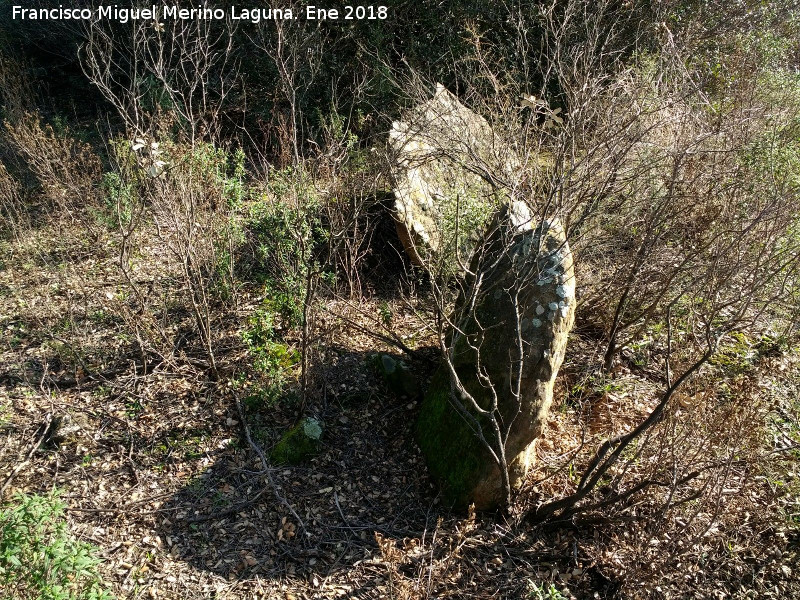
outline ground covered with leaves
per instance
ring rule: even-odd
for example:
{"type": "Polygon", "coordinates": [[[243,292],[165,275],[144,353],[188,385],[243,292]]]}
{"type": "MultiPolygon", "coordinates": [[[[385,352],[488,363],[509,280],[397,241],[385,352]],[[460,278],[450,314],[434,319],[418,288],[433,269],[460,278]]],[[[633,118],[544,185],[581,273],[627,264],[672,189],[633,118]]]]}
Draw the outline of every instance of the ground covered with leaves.
{"type": "MultiPolygon", "coordinates": [[[[313,345],[315,359],[305,405],[292,398],[271,402],[254,393],[245,375],[254,358],[241,336],[260,298],[247,292],[220,332],[217,358],[229,377],[212,378],[200,352],[188,342],[168,360],[145,360],[115,308],[120,283],[112,252],[69,241],[47,227],[4,245],[0,285],[1,372],[0,457],[4,502],[14,504],[15,493],[45,494],[58,489],[71,535],[97,548],[103,582],[120,598],[552,598],[793,597],[800,594],[798,563],[798,410],[797,349],[740,338],[682,392],[658,432],[660,442],[637,447],[589,500],[597,507],[563,522],[536,524],[529,516],[538,503],[570,493],[600,440],[632,429],[656,403],[664,375],[649,366],[664,349],[657,335],[645,340],[607,376],[600,375],[596,340],[579,326],[572,337],[547,429],[538,444],[539,461],[509,515],[457,514],[442,506],[413,439],[419,397],[393,393],[375,371],[373,355],[382,351],[407,362],[423,388],[436,362],[415,300],[373,291],[358,301],[322,300],[313,345]],[[323,426],[318,455],[296,466],[271,464],[269,451],[304,414],[323,426]],[[655,485],[615,503],[631,477],[648,477],[649,464],[670,459],[675,480],[690,474],[686,486],[655,485]],[[367,334],[379,319],[417,351],[410,357],[367,334]]],[[[289,331],[284,341],[291,350],[299,344],[289,331]]]]}

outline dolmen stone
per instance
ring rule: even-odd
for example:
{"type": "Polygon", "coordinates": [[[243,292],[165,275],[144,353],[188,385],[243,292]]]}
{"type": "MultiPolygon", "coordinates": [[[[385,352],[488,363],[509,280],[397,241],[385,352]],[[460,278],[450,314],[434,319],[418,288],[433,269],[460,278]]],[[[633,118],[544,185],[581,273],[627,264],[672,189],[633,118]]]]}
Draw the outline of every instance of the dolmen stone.
{"type": "Polygon", "coordinates": [[[473,503],[480,510],[491,510],[503,506],[506,500],[499,466],[480,436],[496,450],[499,446],[490,418],[475,410],[467,395],[482,409],[492,413],[503,437],[509,476],[512,487],[521,484],[535,458],[535,441],[540,435],[552,402],[554,381],[563,360],[569,332],[574,322],[575,298],[575,280],[572,256],[562,226],[557,220],[543,221],[535,229],[522,231],[505,221],[491,227],[470,265],[471,274],[457,302],[452,321],[454,328],[447,341],[447,357],[434,376],[425,395],[416,427],[417,439],[432,476],[440,484],[445,502],[462,509],[473,503]]]}
{"type": "Polygon", "coordinates": [[[456,252],[461,261],[468,263],[473,249],[491,216],[504,204],[512,207],[511,213],[520,226],[530,226],[530,212],[523,202],[510,199],[496,179],[508,181],[518,164],[509,148],[492,129],[486,120],[465,106],[441,84],[437,84],[436,91],[432,98],[409,111],[402,121],[395,122],[389,135],[389,144],[393,154],[392,173],[395,199],[394,213],[398,235],[412,262],[418,266],[436,269],[457,265],[456,252]]]}

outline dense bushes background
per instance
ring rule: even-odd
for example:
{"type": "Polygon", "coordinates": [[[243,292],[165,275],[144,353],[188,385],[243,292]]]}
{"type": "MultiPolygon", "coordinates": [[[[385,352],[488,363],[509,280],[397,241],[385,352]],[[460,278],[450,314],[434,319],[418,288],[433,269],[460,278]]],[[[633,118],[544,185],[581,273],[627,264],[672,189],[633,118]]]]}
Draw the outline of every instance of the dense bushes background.
{"type": "MultiPolygon", "coordinates": [[[[465,91],[474,88],[481,93],[489,91],[473,66],[476,34],[491,53],[494,66],[503,81],[517,90],[547,89],[558,105],[558,77],[540,71],[536,63],[544,49],[541,24],[531,17],[545,3],[529,1],[507,2],[493,7],[476,0],[443,5],[433,1],[387,0],[390,16],[387,20],[323,23],[301,20],[291,25],[282,42],[299,55],[291,58],[292,77],[297,86],[296,109],[304,143],[309,139],[319,142],[324,120],[332,109],[348,117],[348,127],[366,141],[383,131],[407,101],[397,85],[412,72],[430,82],[442,82],[448,89],[465,91]]],[[[63,119],[76,118],[86,123],[106,115],[109,107],[83,74],[78,54],[87,36],[81,25],[62,22],[10,21],[10,5],[0,14],[3,46],[10,55],[24,57],[33,86],[40,94],[43,108],[63,119]]],[[[240,77],[221,114],[227,138],[244,128],[250,141],[263,150],[265,142],[273,158],[280,156],[282,139],[275,130],[286,126],[289,99],[276,60],[269,52],[277,43],[276,23],[269,22],[258,25],[242,24],[232,33],[233,58],[224,67],[240,77]]],[[[602,5],[588,10],[581,18],[599,18],[599,26],[609,23],[605,50],[619,58],[652,42],[658,19],[670,16],[679,23],[683,14],[697,15],[691,7],[677,5],[669,11],[660,6],[640,1],[617,8],[602,5]]],[[[103,26],[123,45],[132,25],[110,23],[103,26]]],[[[159,97],[158,83],[144,76],[135,83],[144,94],[159,97]]],[[[208,37],[229,33],[225,23],[208,23],[208,37]]],[[[579,23],[573,23],[570,43],[577,47],[582,43],[579,23]]],[[[116,76],[124,83],[126,59],[121,57],[116,76]]],[[[25,6],[34,7],[55,5],[45,0],[36,0],[25,6]]],[[[97,2],[83,1],[74,6],[96,6],[97,2]]],[[[214,6],[229,7],[232,2],[217,2],[214,6]]],[[[301,12],[305,5],[296,3],[295,10],[301,12]]]]}

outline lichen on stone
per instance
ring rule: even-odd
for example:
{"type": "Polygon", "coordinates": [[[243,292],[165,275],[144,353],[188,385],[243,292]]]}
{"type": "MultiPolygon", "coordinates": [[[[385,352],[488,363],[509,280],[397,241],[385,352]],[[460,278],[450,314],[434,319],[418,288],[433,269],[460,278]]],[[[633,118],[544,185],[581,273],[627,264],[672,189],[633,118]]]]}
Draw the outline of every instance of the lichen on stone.
{"type": "MultiPolygon", "coordinates": [[[[495,443],[488,417],[476,410],[468,419],[473,402],[486,411],[497,401],[494,414],[498,423],[508,423],[504,444],[510,481],[513,487],[523,480],[535,456],[531,445],[539,435],[551,403],[554,379],[563,358],[563,350],[573,321],[574,305],[556,293],[556,285],[550,277],[537,278],[543,264],[556,248],[560,248],[563,267],[570,280],[574,275],[572,262],[562,229],[550,225],[545,234],[539,229],[505,237],[509,229],[500,215],[485,239],[486,252],[476,256],[470,264],[470,277],[479,278],[483,287],[476,298],[459,298],[452,319],[456,324],[448,340],[448,368],[441,367],[424,398],[417,426],[417,437],[432,475],[441,485],[446,501],[462,507],[471,502],[480,510],[489,510],[505,503],[500,467],[485,445],[495,443]],[[463,400],[451,384],[450,378],[455,376],[466,394],[463,400]],[[526,247],[541,249],[539,256],[520,257],[526,247]],[[487,442],[482,442],[473,429],[478,426],[487,442]],[[522,334],[522,358],[515,344],[522,334]],[[475,375],[479,363],[483,377],[475,375]],[[521,381],[522,387],[515,390],[515,381],[521,381]],[[506,291],[497,298],[496,290],[506,291]]],[[[563,289],[567,298],[574,287],[563,289]]]]}
{"type": "MultiPolygon", "coordinates": [[[[508,205],[510,222],[517,231],[531,230],[531,211],[526,204],[499,190],[468,165],[475,161],[496,173],[512,174],[519,161],[503,143],[485,119],[462,104],[455,96],[438,83],[432,98],[408,111],[403,120],[393,123],[388,142],[395,155],[392,170],[397,231],[407,253],[415,264],[444,271],[456,269],[460,259],[468,262],[485,226],[499,207],[508,205]]],[[[530,246],[523,254],[532,252],[530,246]]]]}
{"type": "Polygon", "coordinates": [[[305,435],[311,439],[316,440],[320,440],[322,433],[322,428],[320,422],[316,419],[312,418],[308,418],[304,420],[304,424],[303,426],[305,435]]]}

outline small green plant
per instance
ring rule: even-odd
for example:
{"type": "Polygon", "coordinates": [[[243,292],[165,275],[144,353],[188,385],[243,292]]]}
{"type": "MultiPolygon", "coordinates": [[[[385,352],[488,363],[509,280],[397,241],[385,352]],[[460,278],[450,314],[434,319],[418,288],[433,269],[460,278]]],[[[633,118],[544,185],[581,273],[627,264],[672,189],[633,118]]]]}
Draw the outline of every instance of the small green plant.
{"type": "Polygon", "coordinates": [[[292,370],[298,363],[300,359],[299,352],[278,339],[275,328],[276,315],[266,307],[262,307],[253,314],[249,321],[249,326],[242,335],[243,339],[253,359],[253,365],[256,372],[267,380],[266,386],[260,387],[258,391],[246,397],[246,404],[251,408],[263,403],[269,405],[273,404],[282,396],[292,370]]]}
{"type": "Polygon", "coordinates": [[[57,491],[44,496],[18,494],[10,507],[0,511],[0,590],[0,594],[8,598],[46,600],[104,600],[113,598],[96,571],[100,562],[92,545],[76,540],[71,536],[64,518],[64,505],[59,499],[57,491]]]}
{"type": "Polygon", "coordinates": [[[114,325],[117,321],[117,317],[113,314],[101,309],[99,309],[91,312],[88,316],[89,320],[93,323],[99,325],[114,325]]]}
{"type": "Polygon", "coordinates": [[[380,303],[379,309],[381,320],[386,327],[390,327],[392,322],[393,317],[393,313],[391,308],[385,300],[380,303]]]}
{"type": "Polygon", "coordinates": [[[110,228],[127,227],[131,221],[134,202],[135,186],[131,183],[124,180],[117,172],[107,172],[103,174],[102,183],[104,194],[104,204],[103,209],[97,216],[98,221],[105,223],[110,228]]]}
{"type": "Polygon", "coordinates": [[[566,600],[566,598],[552,583],[546,586],[543,582],[542,584],[537,584],[533,582],[529,582],[528,591],[528,597],[537,600],[566,600]]]}
{"type": "Polygon", "coordinates": [[[230,500],[226,494],[219,490],[215,490],[211,498],[212,506],[219,508],[224,507],[230,504],[230,500]]]}
{"type": "Polygon", "coordinates": [[[129,418],[135,418],[143,412],[144,407],[138,398],[130,398],[125,401],[125,405],[126,415],[129,418]]]}
{"type": "Polygon", "coordinates": [[[601,396],[605,394],[620,392],[623,390],[622,384],[610,377],[605,376],[601,374],[593,374],[575,383],[570,389],[567,397],[568,401],[573,402],[582,400],[591,397],[601,396]]]}
{"type": "Polygon", "coordinates": [[[207,487],[207,481],[205,476],[202,474],[191,478],[184,488],[184,490],[197,499],[201,498],[205,492],[207,487]]]}
{"type": "Polygon", "coordinates": [[[154,447],[154,453],[159,456],[163,467],[171,456],[175,456],[184,460],[193,460],[203,456],[203,442],[207,439],[208,431],[201,429],[192,429],[187,431],[181,430],[172,430],[163,441],[154,447]]]}
{"type": "Polygon", "coordinates": [[[131,224],[136,207],[141,201],[141,184],[146,177],[144,170],[140,164],[129,140],[122,137],[117,137],[109,140],[110,157],[112,164],[112,170],[103,173],[101,181],[102,202],[94,214],[96,221],[112,230],[125,229],[131,224]]]}
{"type": "Polygon", "coordinates": [[[568,476],[570,481],[577,484],[579,480],[579,475],[574,463],[570,463],[568,471],[568,476]]]}
{"type": "Polygon", "coordinates": [[[723,346],[709,362],[720,369],[724,373],[728,376],[733,377],[751,372],[754,368],[756,360],[758,359],[758,351],[754,347],[750,339],[743,332],[735,332],[731,334],[729,342],[723,346]]]}

